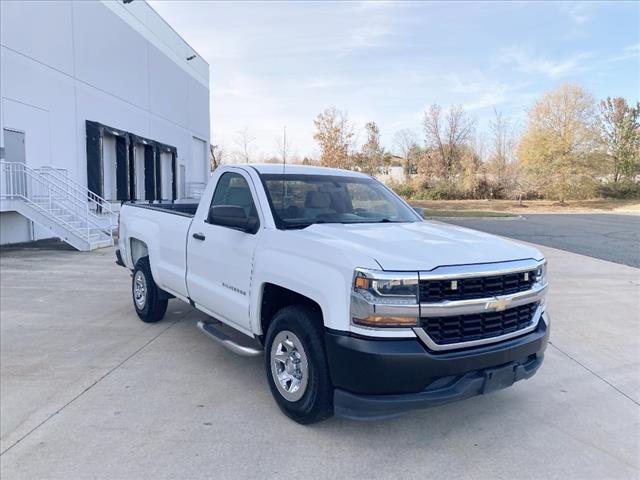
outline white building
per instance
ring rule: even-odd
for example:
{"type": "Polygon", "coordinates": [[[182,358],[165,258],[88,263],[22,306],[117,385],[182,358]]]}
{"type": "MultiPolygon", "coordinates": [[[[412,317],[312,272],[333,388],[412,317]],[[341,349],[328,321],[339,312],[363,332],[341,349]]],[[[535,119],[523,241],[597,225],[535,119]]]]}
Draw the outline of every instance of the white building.
{"type": "Polygon", "coordinates": [[[122,200],[177,200],[187,197],[207,179],[210,123],[209,106],[209,65],[143,0],[108,1],[0,2],[1,61],[0,94],[0,159],[3,163],[0,181],[0,244],[11,243],[59,236],[80,249],[92,249],[91,239],[106,240],[98,228],[105,211],[114,210],[122,200]],[[90,212],[85,215],[80,212],[85,207],[90,212]],[[85,235],[84,243],[76,238],[85,235]]]}

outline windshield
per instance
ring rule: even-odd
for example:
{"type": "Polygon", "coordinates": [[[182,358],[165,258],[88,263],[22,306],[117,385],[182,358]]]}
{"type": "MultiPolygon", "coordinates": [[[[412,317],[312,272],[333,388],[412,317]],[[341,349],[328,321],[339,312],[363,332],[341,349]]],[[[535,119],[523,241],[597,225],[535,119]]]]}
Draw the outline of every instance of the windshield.
{"type": "Polygon", "coordinates": [[[325,175],[317,175],[261,174],[272,212],[278,228],[303,228],[315,223],[344,223],[417,222],[419,218],[416,213],[385,187],[371,178],[325,175]]]}

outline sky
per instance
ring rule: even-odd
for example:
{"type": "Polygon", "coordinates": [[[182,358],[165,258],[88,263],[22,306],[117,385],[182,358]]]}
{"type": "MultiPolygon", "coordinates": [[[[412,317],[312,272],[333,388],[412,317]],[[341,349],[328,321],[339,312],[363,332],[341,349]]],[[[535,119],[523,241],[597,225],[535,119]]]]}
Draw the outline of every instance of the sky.
{"type": "Polygon", "coordinates": [[[486,138],[494,109],[501,111],[519,128],[524,128],[528,108],[546,91],[567,82],[580,84],[597,99],[619,95],[631,102],[640,101],[640,3],[636,2],[483,2],[259,2],[187,1],[149,0],[150,5],[210,64],[211,143],[223,145],[228,160],[238,146],[238,133],[246,128],[252,141],[252,159],[259,160],[275,155],[285,126],[292,154],[318,157],[319,149],[313,138],[313,119],[323,110],[332,106],[347,112],[362,144],[364,124],[374,120],[380,127],[384,147],[394,150],[394,134],[401,129],[412,129],[421,140],[423,111],[431,104],[460,105],[476,120],[479,139],[486,138]]]}

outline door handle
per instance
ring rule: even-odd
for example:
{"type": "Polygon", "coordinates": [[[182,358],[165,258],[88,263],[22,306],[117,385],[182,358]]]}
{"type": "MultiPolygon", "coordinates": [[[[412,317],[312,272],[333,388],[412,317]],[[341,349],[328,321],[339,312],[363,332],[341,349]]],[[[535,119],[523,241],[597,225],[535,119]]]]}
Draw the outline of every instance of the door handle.
{"type": "Polygon", "coordinates": [[[200,233],[195,233],[191,236],[196,239],[199,240],[204,241],[206,237],[205,236],[204,234],[200,233]]]}

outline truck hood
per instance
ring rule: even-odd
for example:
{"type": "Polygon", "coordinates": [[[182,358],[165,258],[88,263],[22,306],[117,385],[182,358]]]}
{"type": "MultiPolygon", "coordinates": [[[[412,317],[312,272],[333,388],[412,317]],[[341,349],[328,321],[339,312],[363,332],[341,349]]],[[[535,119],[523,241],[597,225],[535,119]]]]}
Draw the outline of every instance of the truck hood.
{"type": "Polygon", "coordinates": [[[417,222],[413,223],[339,224],[314,224],[296,233],[311,242],[320,242],[337,249],[356,251],[371,257],[385,270],[413,271],[417,270],[428,271],[440,266],[459,265],[500,262],[532,258],[538,260],[543,258],[542,254],[534,248],[475,230],[432,222],[417,222]]]}

